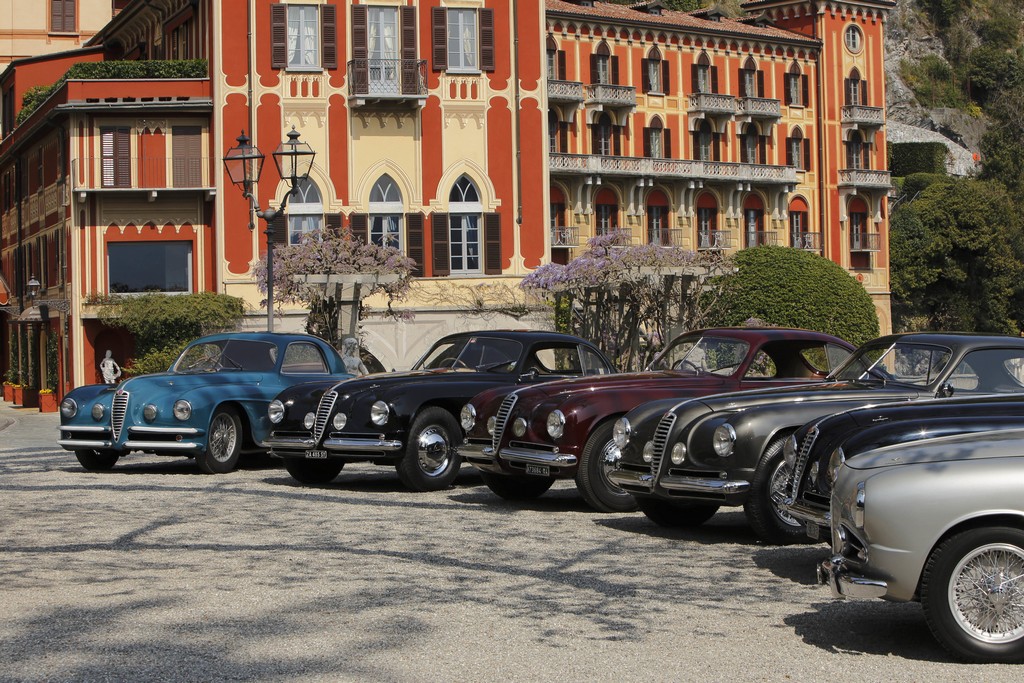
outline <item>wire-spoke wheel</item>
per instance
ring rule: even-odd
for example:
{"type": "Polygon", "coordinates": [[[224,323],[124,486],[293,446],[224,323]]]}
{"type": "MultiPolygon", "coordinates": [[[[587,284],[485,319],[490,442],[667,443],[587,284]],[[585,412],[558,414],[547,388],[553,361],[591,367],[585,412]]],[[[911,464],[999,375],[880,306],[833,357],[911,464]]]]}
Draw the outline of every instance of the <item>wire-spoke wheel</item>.
{"type": "Polygon", "coordinates": [[[233,410],[227,408],[217,409],[211,420],[207,436],[207,445],[205,450],[196,457],[197,462],[203,471],[209,473],[225,473],[233,471],[237,465],[240,456],[242,435],[241,430],[241,421],[233,410]]]}

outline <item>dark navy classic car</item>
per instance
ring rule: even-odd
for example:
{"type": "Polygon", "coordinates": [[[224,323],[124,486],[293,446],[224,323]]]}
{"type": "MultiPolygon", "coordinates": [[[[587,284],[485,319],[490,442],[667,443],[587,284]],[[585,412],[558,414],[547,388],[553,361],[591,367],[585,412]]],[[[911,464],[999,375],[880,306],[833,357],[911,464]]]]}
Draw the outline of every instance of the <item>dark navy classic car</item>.
{"type": "Polygon", "coordinates": [[[543,331],[488,331],[449,335],[436,342],[409,372],[375,374],[339,383],[312,383],[284,390],[271,404],[268,411],[274,428],[264,444],[285,461],[285,467],[296,480],[309,485],[333,481],[346,462],[367,461],[395,467],[404,486],[416,491],[439,490],[451,485],[460,469],[462,434],[457,417],[463,405],[476,394],[493,387],[535,383],[576,376],[608,374],[614,370],[609,362],[593,344],[573,336],[543,331]]]}
{"type": "Polygon", "coordinates": [[[286,385],[330,376],[335,381],[349,377],[339,353],[324,340],[307,334],[241,332],[209,335],[191,342],[166,373],[143,375],[122,381],[119,385],[88,385],[71,390],[59,405],[61,418],[59,445],[74,452],[82,466],[90,470],[108,470],[124,455],[134,450],[159,455],[192,457],[206,473],[222,473],[234,470],[243,451],[256,451],[268,432],[267,405],[286,385]]]}

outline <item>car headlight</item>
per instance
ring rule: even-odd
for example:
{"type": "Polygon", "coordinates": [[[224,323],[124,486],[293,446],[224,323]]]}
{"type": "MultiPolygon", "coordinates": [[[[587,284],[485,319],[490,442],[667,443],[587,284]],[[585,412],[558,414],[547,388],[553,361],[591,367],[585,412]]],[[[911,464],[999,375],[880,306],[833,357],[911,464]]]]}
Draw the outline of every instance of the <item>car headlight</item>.
{"type": "Polygon", "coordinates": [[[486,425],[487,427],[488,434],[493,437],[495,433],[496,427],[496,416],[492,416],[488,418],[486,425]]]}
{"type": "Polygon", "coordinates": [[[828,469],[826,474],[830,487],[834,488],[840,467],[845,461],[845,456],[842,447],[837,447],[830,456],[829,460],[828,469]]]}
{"type": "Polygon", "coordinates": [[[335,430],[339,431],[343,430],[347,423],[347,414],[340,412],[335,415],[333,419],[332,424],[335,430]]]}
{"type": "Polygon", "coordinates": [[[390,411],[389,407],[385,402],[377,400],[371,407],[370,414],[371,420],[375,425],[382,426],[388,422],[390,411]]]}
{"type": "Polygon", "coordinates": [[[678,442],[672,447],[670,456],[673,464],[678,465],[682,464],[685,459],[687,451],[685,444],[681,442],[678,442]]]}
{"type": "Polygon", "coordinates": [[[146,404],[143,409],[143,416],[146,421],[151,422],[155,420],[158,414],[158,408],[153,404],[146,404]]]}
{"type": "Polygon", "coordinates": [[[624,417],[616,421],[613,427],[612,439],[615,445],[620,449],[624,448],[628,445],[632,432],[631,423],[624,417]]]}
{"type": "Polygon", "coordinates": [[[720,457],[727,457],[732,455],[736,438],[736,433],[733,427],[729,423],[725,423],[717,427],[713,435],[713,447],[716,453],[720,457]]]}
{"type": "Polygon", "coordinates": [[[653,441],[649,441],[645,443],[642,452],[642,457],[645,462],[650,463],[653,461],[654,452],[655,448],[653,441]]]}
{"type": "Polygon", "coordinates": [[[512,428],[513,434],[517,437],[521,437],[525,434],[527,426],[527,422],[525,418],[519,416],[513,423],[512,428]]]}
{"type": "Polygon", "coordinates": [[[464,431],[468,433],[474,428],[477,417],[477,413],[475,407],[471,404],[465,404],[460,411],[460,424],[464,431]]]}
{"type": "Polygon", "coordinates": [[[796,435],[792,434],[785,440],[783,448],[783,458],[788,467],[794,468],[796,463],[797,447],[796,435]]]}
{"type": "Polygon", "coordinates": [[[556,409],[549,414],[547,420],[546,425],[548,434],[553,438],[556,439],[560,438],[564,433],[565,417],[561,411],[556,409]]]}
{"type": "Polygon", "coordinates": [[[63,417],[69,419],[74,417],[77,415],[78,409],[77,403],[71,398],[64,398],[60,405],[60,412],[63,417]]]}
{"type": "Polygon", "coordinates": [[[303,422],[304,429],[311,430],[315,427],[315,412],[309,412],[304,415],[303,422]]]}
{"type": "Polygon", "coordinates": [[[105,409],[103,405],[99,403],[93,405],[91,410],[91,414],[94,420],[99,421],[103,420],[105,413],[105,409]]]}
{"type": "Polygon", "coordinates": [[[278,424],[283,420],[285,413],[285,406],[283,402],[275,398],[268,406],[268,417],[271,423],[278,424]]]}
{"type": "Polygon", "coordinates": [[[192,405],[187,401],[182,399],[174,402],[173,411],[174,417],[180,421],[184,421],[189,420],[192,414],[192,405]]]}

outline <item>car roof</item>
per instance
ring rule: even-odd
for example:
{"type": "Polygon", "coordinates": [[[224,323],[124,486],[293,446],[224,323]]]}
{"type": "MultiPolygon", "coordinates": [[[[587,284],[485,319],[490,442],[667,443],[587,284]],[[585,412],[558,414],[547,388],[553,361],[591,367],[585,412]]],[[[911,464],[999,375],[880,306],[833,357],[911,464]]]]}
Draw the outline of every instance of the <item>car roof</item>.
{"type": "Polygon", "coordinates": [[[1013,335],[986,333],[956,332],[937,331],[931,332],[898,333],[880,337],[868,343],[888,343],[903,342],[926,343],[960,347],[983,346],[1024,346],[1024,338],[1013,335]]]}
{"type": "Polygon", "coordinates": [[[514,340],[530,343],[540,341],[549,341],[565,343],[586,343],[592,345],[592,343],[580,337],[563,333],[541,330],[522,329],[516,330],[506,329],[498,330],[482,330],[452,333],[438,339],[434,344],[440,343],[448,340],[475,336],[514,340]]]}
{"type": "Polygon", "coordinates": [[[273,332],[257,331],[236,331],[232,332],[224,332],[207,335],[198,338],[193,341],[218,341],[228,339],[244,339],[256,341],[266,341],[280,344],[298,340],[316,340],[328,345],[331,345],[321,338],[316,336],[304,333],[273,332]]]}
{"type": "Polygon", "coordinates": [[[823,342],[840,342],[854,349],[854,345],[836,336],[825,333],[800,328],[780,327],[767,327],[755,326],[751,327],[731,326],[699,329],[682,333],[678,336],[691,335],[698,335],[733,337],[746,340],[757,339],[766,341],[773,340],[793,339],[812,340],[823,342]]]}

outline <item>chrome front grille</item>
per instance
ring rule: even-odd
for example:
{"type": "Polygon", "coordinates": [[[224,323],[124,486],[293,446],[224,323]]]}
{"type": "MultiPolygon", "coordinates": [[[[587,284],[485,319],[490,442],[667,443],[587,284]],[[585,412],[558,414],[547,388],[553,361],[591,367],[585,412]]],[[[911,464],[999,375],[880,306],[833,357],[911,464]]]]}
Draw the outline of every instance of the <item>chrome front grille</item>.
{"type": "Polygon", "coordinates": [[[518,399],[517,393],[511,393],[503,400],[495,417],[495,424],[494,433],[492,436],[492,447],[497,451],[508,419],[518,399]]]}
{"type": "Polygon", "coordinates": [[[115,442],[119,439],[124,423],[127,411],[130,393],[123,391],[117,391],[114,395],[111,410],[111,424],[113,439],[115,442]]]}
{"type": "Polygon", "coordinates": [[[653,458],[651,464],[651,472],[652,476],[657,477],[660,467],[661,462],[664,456],[668,438],[675,423],[678,417],[674,410],[665,414],[659,423],[656,429],[653,440],[654,446],[653,458]]]}
{"type": "Polygon", "coordinates": [[[801,489],[801,484],[808,461],[810,452],[819,434],[818,425],[814,425],[808,432],[801,443],[797,444],[797,452],[790,484],[791,490],[789,494],[795,498],[801,489]]]}
{"type": "Polygon", "coordinates": [[[334,405],[338,397],[338,393],[332,390],[324,393],[319,403],[315,417],[314,428],[314,437],[317,443],[321,440],[328,421],[332,413],[334,405]]]}

